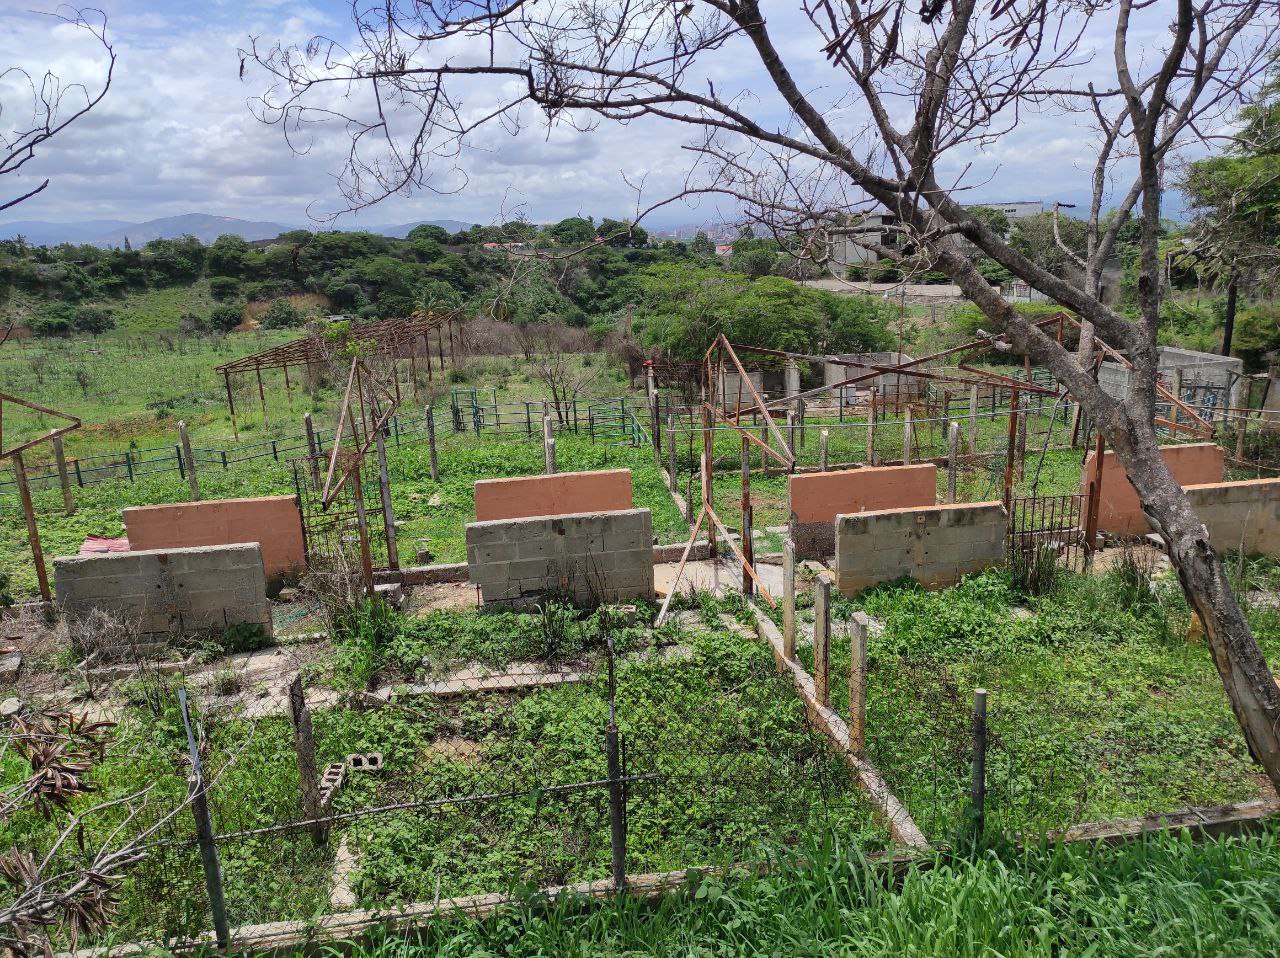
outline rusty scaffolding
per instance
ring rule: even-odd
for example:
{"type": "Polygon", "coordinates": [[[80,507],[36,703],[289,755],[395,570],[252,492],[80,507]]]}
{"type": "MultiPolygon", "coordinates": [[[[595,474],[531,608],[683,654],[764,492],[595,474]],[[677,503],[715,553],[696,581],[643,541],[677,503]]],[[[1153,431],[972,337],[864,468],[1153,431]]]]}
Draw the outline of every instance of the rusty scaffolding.
{"type": "MultiPolygon", "coordinates": [[[[704,354],[700,376],[701,394],[698,406],[702,424],[702,448],[699,466],[701,503],[658,620],[664,619],[695,542],[705,526],[711,559],[719,557],[717,530],[741,567],[744,593],[750,595],[758,591],[771,606],[777,605],[756,574],[753,552],[750,452],[753,446],[788,472],[796,469],[794,415],[788,410],[786,427],[780,427],[772,414],[811,399],[892,376],[900,382],[902,377],[948,387],[997,388],[1009,392],[1009,435],[1004,472],[1003,502],[1012,515],[1020,402],[1023,395],[1040,395],[1060,401],[1070,398],[1070,391],[1060,384],[1044,385],[1035,381],[1029,358],[1024,357],[1024,376],[1020,378],[972,365],[981,355],[1010,349],[1006,334],[987,336],[923,357],[894,364],[877,363],[833,355],[814,355],[733,343],[721,333],[704,354]],[[713,504],[713,422],[730,427],[740,435],[742,444],[740,548],[713,504]],[[766,400],[752,382],[740,358],[740,352],[787,364],[820,362],[840,367],[849,374],[832,383],[766,400]],[[736,397],[719,395],[727,383],[726,372],[734,374],[736,397]],[[743,416],[751,416],[761,428],[759,436],[743,425],[743,416]]],[[[1156,417],[1155,424],[1198,438],[1212,438],[1215,427],[1158,382],[1157,398],[1171,408],[1170,418],[1156,417]]],[[[1078,506],[1086,550],[1095,545],[1104,443],[1100,432],[1095,433],[1095,461],[1083,507],[1078,506]]],[[[1079,331],[1080,322],[1064,311],[1034,323],[1062,343],[1069,330],[1079,331]]],[[[1132,363],[1101,339],[1096,339],[1094,370],[1107,358],[1132,369],[1132,363]]],[[[874,418],[876,387],[868,388],[868,400],[874,418]]],[[[1078,415],[1073,426],[1073,443],[1081,426],[1078,415]]]]}
{"type": "Polygon", "coordinates": [[[336,340],[322,330],[215,367],[215,371],[223,378],[235,438],[238,442],[238,423],[232,384],[234,376],[254,375],[264,422],[267,416],[263,372],[282,370],[286,392],[290,397],[293,385],[289,370],[313,370],[348,355],[344,350],[355,344],[354,352],[367,361],[385,361],[392,365],[391,387],[398,401],[400,388],[398,368],[400,362],[407,361],[415,396],[417,392],[419,360],[425,361],[428,381],[433,378],[436,364],[442,372],[447,361],[452,365],[462,347],[462,315],[455,311],[443,313],[424,311],[407,318],[395,318],[351,325],[348,334],[336,340]]]}
{"type": "Polygon", "coordinates": [[[65,434],[80,428],[82,424],[79,418],[0,391],[0,462],[11,459],[29,538],[29,543],[42,599],[46,602],[52,600],[36,518],[23,456],[25,450],[44,442],[51,442],[55,445],[65,497],[67,488],[67,481],[65,461],[61,454],[61,437],[65,434]],[[38,437],[5,449],[3,441],[4,407],[6,403],[63,420],[66,424],[38,437]]]}

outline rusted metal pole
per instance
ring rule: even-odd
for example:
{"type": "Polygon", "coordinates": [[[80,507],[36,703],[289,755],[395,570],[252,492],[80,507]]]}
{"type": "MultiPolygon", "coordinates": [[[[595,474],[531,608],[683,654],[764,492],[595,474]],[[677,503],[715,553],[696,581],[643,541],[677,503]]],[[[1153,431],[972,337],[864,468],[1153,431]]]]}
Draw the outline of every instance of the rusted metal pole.
{"type": "Polygon", "coordinates": [[[313,488],[317,490],[321,489],[321,480],[319,454],[312,417],[310,413],[305,413],[304,420],[308,450],[308,455],[313,488]]]}
{"type": "Polygon", "coordinates": [[[16,478],[19,495],[28,531],[30,546],[41,596],[46,602],[51,600],[51,595],[37,523],[24,463],[21,452],[13,452],[11,457],[16,478]]]}
{"type": "Polygon", "coordinates": [[[976,454],[978,445],[978,420],[979,386],[975,384],[970,387],[969,412],[969,437],[968,442],[970,455],[976,454]]]}
{"type": "Polygon", "coordinates": [[[877,420],[877,386],[869,388],[867,431],[866,466],[877,466],[877,458],[875,450],[875,439],[877,420]]]}
{"type": "Polygon", "coordinates": [[[430,474],[432,481],[439,482],[439,468],[434,411],[433,407],[428,407],[426,411],[426,425],[428,438],[430,474]]]}
{"type": "Polygon", "coordinates": [[[1085,531],[1085,543],[1087,554],[1091,555],[1096,549],[1098,515],[1102,490],[1103,463],[1105,448],[1105,440],[1100,430],[1096,432],[1094,458],[1088,484],[1088,499],[1085,505],[1086,510],[1085,531]]]}
{"type": "Polygon", "coordinates": [[[949,430],[947,474],[947,503],[955,503],[957,495],[957,481],[960,427],[958,423],[951,423],[949,430]]]}

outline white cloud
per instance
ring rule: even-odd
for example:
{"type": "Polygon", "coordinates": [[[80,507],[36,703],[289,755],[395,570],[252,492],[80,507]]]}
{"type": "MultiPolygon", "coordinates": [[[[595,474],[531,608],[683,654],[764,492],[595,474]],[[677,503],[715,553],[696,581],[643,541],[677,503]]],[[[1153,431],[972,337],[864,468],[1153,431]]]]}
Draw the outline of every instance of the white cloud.
{"type": "MultiPolygon", "coordinates": [[[[18,183],[4,183],[4,196],[51,177],[49,190],[8,214],[10,218],[77,219],[112,217],[134,220],[193,211],[302,223],[309,208],[328,210],[342,206],[334,179],[349,146],[341,127],[316,127],[301,139],[307,154],[291,153],[277,129],[266,127],[251,116],[246,102],[265,87],[260,72],[240,80],[237,48],[250,35],[299,43],[318,31],[340,38],[349,32],[347,4],[232,0],[186,5],[160,0],[111,0],[106,9],[119,58],[115,85],[101,106],[42,150],[18,183]]],[[[359,218],[366,223],[445,217],[484,223],[519,210],[539,221],[582,213],[617,216],[635,208],[638,199],[628,183],[645,182],[643,206],[679,189],[693,158],[679,147],[697,132],[677,124],[648,120],[622,125],[604,122],[584,134],[561,125],[548,129],[536,109],[526,109],[517,136],[493,125],[476,133],[454,170],[445,164],[432,192],[393,198],[359,218]]],[[[1017,130],[990,147],[948,160],[953,176],[972,163],[965,180],[983,197],[1050,198],[1080,193],[1087,183],[1088,139],[1060,116],[1024,114],[1017,130]]],[[[24,10],[29,0],[0,0],[6,30],[0,36],[0,68],[11,63],[91,82],[102,74],[104,59],[91,40],[24,10]]],[[[816,31],[792,6],[773,4],[769,20],[783,52],[841,131],[858,130],[865,121],[859,106],[848,101],[848,79],[824,60],[816,31]]],[[[712,56],[704,70],[722,96],[744,95],[754,113],[784,121],[777,96],[740,43],[712,56]]],[[[468,116],[480,115],[519,84],[471,83],[465,101],[468,116]]],[[[669,208],[660,219],[685,221],[710,215],[715,203],[704,201],[698,214],[669,208]]],[[[1110,56],[1106,37],[1098,37],[1098,57],[1110,56]]]]}

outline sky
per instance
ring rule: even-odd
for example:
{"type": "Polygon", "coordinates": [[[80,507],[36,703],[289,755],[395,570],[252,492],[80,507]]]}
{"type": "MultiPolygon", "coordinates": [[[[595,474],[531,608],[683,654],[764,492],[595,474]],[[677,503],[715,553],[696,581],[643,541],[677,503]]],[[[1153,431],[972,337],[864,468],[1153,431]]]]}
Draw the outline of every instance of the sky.
{"type": "MultiPolygon", "coordinates": [[[[0,218],[69,221],[112,219],[135,221],[195,211],[303,225],[343,206],[334,179],[348,144],[340,128],[315,132],[304,156],[290,150],[278,129],[255,120],[247,104],[266,87],[266,78],[251,68],[241,80],[237,50],[252,36],[301,43],[317,32],[346,39],[352,32],[347,2],[285,2],[281,0],[101,0],[118,57],[114,85],[101,105],[42,149],[21,175],[0,180],[6,197],[51,178],[50,188],[0,218]]],[[[530,125],[514,138],[495,128],[483,134],[459,162],[467,185],[456,193],[393,197],[357,219],[343,217],[334,224],[343,227],[445,218],[485,224],[519,216],[543,223],[574,215],[625,216],[638,206],[633,184],[644,181],[643,205],[680,188],[689,164],[687,128],[645,120],[628,126],[604,124],[587,133],[530,125]]],[[[996,144],[967,157],[972,200],[1085,200],[1089,163],[1087,136],[1060,117],[1030,115],[996,144]]],[[[16,66],[91,82],[101,77],[105,60],[93,41],[31,9],[42,0],[0,0],[0,69],[16,66]]],[[[841,80],[822,59],[818,37],[784,0],[765,5],[784,54],[810,89],[828,89],[841,80]]],[[[648,221],[655,226],[728,221],[734,210],[705,199],[698,207],[670,206],[648,221]]],[[[768,83],[741,56],[710,64],[720,89],[764,90],[768,83]]],[[[0,83],[4,107],[0,128],[11,130],[23,105],[0,83]]],[[[773,108],[762,93],[756,107],[767,116],[773,108]]]]}

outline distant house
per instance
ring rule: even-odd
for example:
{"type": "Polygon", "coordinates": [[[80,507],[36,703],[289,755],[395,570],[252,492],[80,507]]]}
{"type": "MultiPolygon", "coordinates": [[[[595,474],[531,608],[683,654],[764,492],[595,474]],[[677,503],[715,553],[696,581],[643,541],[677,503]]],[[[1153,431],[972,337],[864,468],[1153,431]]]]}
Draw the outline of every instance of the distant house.
{"type": "MultiPolygon", "coordinates": [[[[867,213],[851,219],[848,226],[849,234],[841,237],[832,243],[831,260],[834,271],[841,272],[845,266],[873,264],[881,258],[879,254],[859,244],[856,240],[877,245],[890,250],[901,250],[907,245],[904,236],[897,228],[899,219],[892,213],[867,213]]],[[[966,204],[966,208],[982,207],[1000,210],[1010,220],[1032,217],[1044,212],[1045,205],[1043,200],[1015,201],[966,204]]],[[[965,249],[973,249],[964,240],[965,249]]]]}

